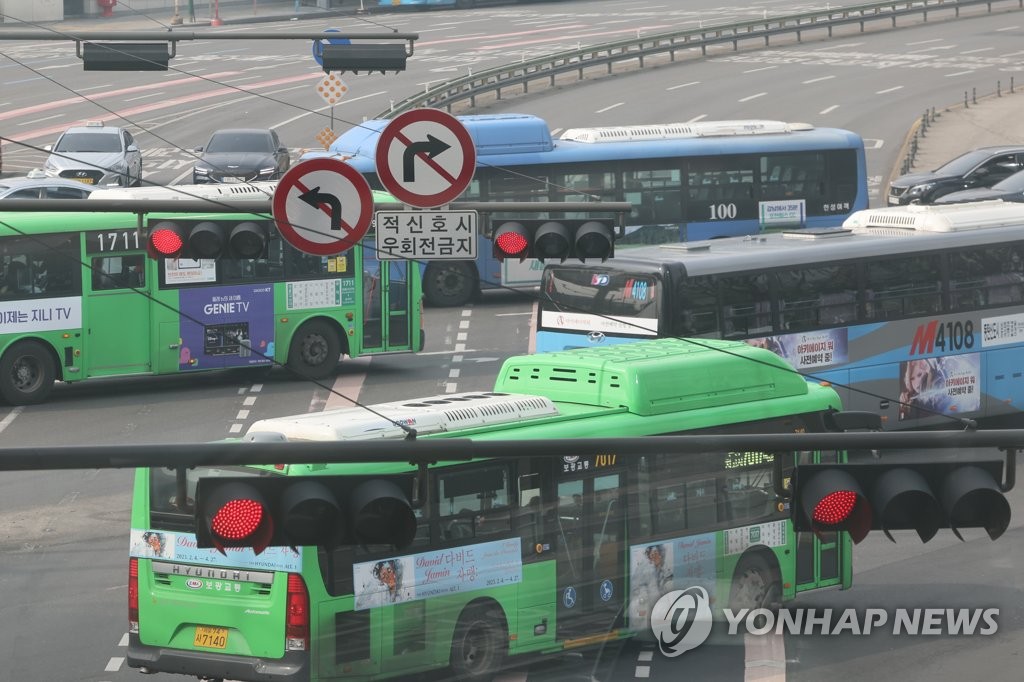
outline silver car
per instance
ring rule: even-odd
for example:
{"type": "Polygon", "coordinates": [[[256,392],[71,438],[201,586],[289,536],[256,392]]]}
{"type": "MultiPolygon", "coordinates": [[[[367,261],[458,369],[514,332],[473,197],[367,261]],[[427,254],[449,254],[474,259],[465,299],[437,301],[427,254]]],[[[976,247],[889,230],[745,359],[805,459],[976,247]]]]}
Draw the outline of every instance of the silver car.
{"type": "Polygon", "coordinates": [[[101,121],[90,121],[84,126],[71,127],[59,137],[43,167],[48,176],[69,179],[96,186],[111,185],[140,186],[142,176],[142,164],[141,153],[131,134],[124,128],[103,125],[101,121]]]}
{"type": "Polygon", "coordinates": [[[26,177],[13,177],[0,180],[0,200],[9,199],[84,199],[89,197],[94,188],[78,181],[47,177],[43,172],[33,171],[26,177]]]}

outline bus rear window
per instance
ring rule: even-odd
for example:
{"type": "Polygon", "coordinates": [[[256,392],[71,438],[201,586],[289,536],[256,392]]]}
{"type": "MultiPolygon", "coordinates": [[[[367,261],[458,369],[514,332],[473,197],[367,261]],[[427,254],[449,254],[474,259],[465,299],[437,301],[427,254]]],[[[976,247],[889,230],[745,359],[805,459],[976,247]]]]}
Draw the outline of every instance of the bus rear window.
{"type": "Polygon", "coordinates": [[[563,267],[547,267],[543,276],[541,305],[543,310],[553,312],[578,313],[657,320],[658,316],[658,307],[661,285],[657,276],[649,273],[634,273],[590,267],[563,267]]]}
{"type": "Polygon", "coordinates": [[[177,470],[166,468],[151,468],[149,472],[150,524],[152,529],[194,532],[195,494],[198,478],[205,477],[260,475],[264,472],[241,467],[235,468],[202,468],[185,470],[184,480],[179,484],[177,470]],[[179,485],[183,486],[184,494],[179,493],[179,485]]]}

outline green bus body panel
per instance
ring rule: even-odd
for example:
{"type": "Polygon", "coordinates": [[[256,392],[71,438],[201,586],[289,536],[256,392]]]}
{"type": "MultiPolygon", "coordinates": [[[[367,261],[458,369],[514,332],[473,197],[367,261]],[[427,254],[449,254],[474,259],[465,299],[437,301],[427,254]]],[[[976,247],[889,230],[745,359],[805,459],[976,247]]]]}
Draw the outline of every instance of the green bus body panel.
{"type": "MultiPolygon", "coordinates": [[[[471,438],[476,440],[535,439],[586,437],[635,437],[680,432],[842,408],[834,389],[805,381],[773,353],[741,342],[715,341],[698,345],[671,338],[613,347],[508,358],[496,382],[495,391],[551,397],[560,414],[467,429],[421,434],[420,438],[471,438]]],[[[312,679],[368,679],[412,674],[448,665],[455,625],[466,606],[481,599],[496,603],[509,623],[509,655],[558,652],[567,645],[558,638],[559,588],[556,554],[531,557],[524,547],[522,582],[356,611],[353,594],[329,595],[315,548],[303,548],[302,573],[309,593],[312,679]],[[335,631],[343,620],[367,627],[365,649],[355,660],[343,660],[338,651],[346,639],[335,631]]],[[[140,624],[144,643],[192,650],[192,624],[235,624],[224,611],[239,607],[236,598],[259,603],[260,594],[214,596],[174,583],[166,588],[141,577],[151,572],[140,559],[140,624]],[[163,625],[147,625],[147,617],[163,621],[163,625]]],[[[717,607],[727,606],[734,572],[742,558],[754,552],[774,557],[780,570],[784,601],[796,597],[795,533],[787,520],[784,546],[770,547],[755,540],[752,524],[750,541],[742,553],[728,553],[725,530],[688,530],[656,535],[665,541],[705,533],[717,535],[714,557],[717,607]]],[[[259,624],[274,632],[266,640],[251,633],[252,620],[237,623],[245,632],[240,643],[269,657],[282,654],[285,590],[279,573],[259,624]]],[[[408,463],[371,463],[291,465],[278,472],[288,476],[348,475],[381,476],[415,471],[408,463]]],[[[631,546],[657,540],[637,536],[632,522],[624,519],[615,562],[621,573],[628,605],[631,546]]],[[[140,469],[133,504],[133,527],[145,526],[149,521],[145,471],[140,469]]],[[[842,539],[842,579],[817,584],[850,586],[849,540],[842,539]]],[[[612,637],[632,636],[627,613],[626,626],[612,637]]],[[[414,547],[400,554],[429,551],[433,546],[414,547]]],[[[316,418],[312,415],[296,415],[296,419],[316,418]]],[[[485,444],[479,457],[486,460],[485,444]]]]}
{"type": "MultiPolygon", "coordinates": [[[[285,364],[295,333],[307,320],[326,320],[337,330],[343,353],[353,358],[367,353],[422,350],[421,315],[422,283],[414,266],[408,275],[407,309],[408,343],[387,342],[386,348],[367,348],[364,341],[364,265],[361,247],[348,251],[346,265],[354,274],[352,278],[342,278],[331,270],[318,278],[343,280],[342,305],[322,308],[289,308],[289,285],[301,285],[302,279],[289,282],[262,281],[201,284],[193,287],[161,289],[158,282],[163,261],[145,257],[145,284],[139,293],[130,289],[94,290],[88,267],[92,258],[109,254],[87,250],[86,232],[134,232],[141,225],[135,213],[84,212],[80,213],[31,212],[27,213],[5,213],[0,238],[60,234],[79,234],[79,250],[75,256],[83,262],[80,291],[81,327],[52,330],[0,334],[0,355],[19,340],[32,339],[44,343],[52,352],[59,381],[72,382],[92,377],[146,374],[168,374],[219,369],[215,359],[207,358],[208,365],[182,369],[181,355],[182,325],[195,323],[182,316],[182,293],[216,287],[270,285],[273,292],[273,310],[266,312],[268,324],[272,318],[273,361],[285,364]]],[[[221,221],[268,220],[267,216],[243,213],[217,214],[187,214],[188,219],[208,218],[221,221]]],[[[149,213],[142,221],[181,218],[183,213],[149,213]]],[[[113,251],[110,256],[137,256],[146,254],[144,243],[141,248],[113,251]]],[[[394,201],[389,195],[375,191],[375,201],[394,201]]]]}
{"type": "Polygon", "coordinates": [[[648,416],[806,394],[806,381],[778,356],[744,343],[706,340],[661,339],[642,343],[513,357],[504,362],[494,390],[548,396],[551,400],[609,407],[630,406],[635,414],[648,416]],[[739,357],[748,359],[744,372],[733,371],[739,357]]]}

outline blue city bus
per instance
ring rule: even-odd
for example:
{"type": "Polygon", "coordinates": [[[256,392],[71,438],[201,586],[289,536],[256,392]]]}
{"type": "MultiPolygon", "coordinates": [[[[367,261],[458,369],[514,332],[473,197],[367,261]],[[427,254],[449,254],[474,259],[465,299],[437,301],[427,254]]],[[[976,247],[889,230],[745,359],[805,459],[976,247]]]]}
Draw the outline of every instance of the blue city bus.
{"type": "MultiPolygon", "coordinates": [[[[555,137],[544,119],[525,114],[460,115],[476,145],[477,168],[473,181],[459,200],[492,202],[627,201],[634,207],[616,247],[749,235],[776,228],[838,226],[851,213],[868,207],[864,143],[860,136],[847,130],[765,120],[724,121],[570,129],[555,137]]],[[[436,261],[424,266],[424,300],[433,305],[463,305],[483,288],[538,286],[544,265],[535,260],[493,259],[491,240],[482,236],[476,261],[436,261]]],[[[307,152],[302,159],[331,156],[345,160],[365,175],[374,189],[383,189],[375,171],[376,144],[389,119],[373,119],[346,131],[325,150],[307,152]]],[[[501,218],[548,216],[507,213],[501,218]]],[[[563,219],[596,217],[563,213],[563,219]]]]}
{"type": "Polygon", "coordinates": [[[598,347],[650,338],[732,339],[771,349],[812,380],[834,383],[847,409],[880,412],[887,429],[948,424],[949,417],[974,419],[993,417],[1019,418],[1024,396],[1024,205],[999,201],[934,206],[905,206],[860,211],[838,228],[784,231],[749,237],[636,248],[603,263],[548,263],[543,274],[534,343],[537,352],[598,347]]]}

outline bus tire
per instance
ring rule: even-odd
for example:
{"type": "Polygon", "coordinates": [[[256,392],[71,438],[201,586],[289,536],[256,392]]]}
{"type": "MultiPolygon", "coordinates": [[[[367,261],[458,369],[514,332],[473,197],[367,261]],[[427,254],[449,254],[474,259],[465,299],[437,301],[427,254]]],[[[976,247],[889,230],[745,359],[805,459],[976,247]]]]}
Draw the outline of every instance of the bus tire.
{"type": "Polygon", "coordinates": [[[459,619],[453,635],[450,658],[450,664],[456,679],[473,681],[480,680],[489,680],[502,668],[507,652],[507,625],[501,609],[495,604],[476,604],[464,610],[459,619]]]}
{"type": "Polygon", "coordinates": [[[37,341],[27,340],[15,344],[5,352],[0,362],[0,393],[10,405],[24,405],[41,403],[49,396],[54,384],[56,373],[55,362],[48,348],[37,341]]]}
{"type": "Polygon", "coordinates": [[[735,612],[740,609],[762,609],[776,610],[781,606],[782,596],[781,579],[778,571],[761,553],[754,553],[746,556],[740,560],[733,575],[730,591],[730,608],[735,612]]]}
{"type": "Polygon", "coordinates": [[[428,264],[424,272],[423,287],[425,301],[430,305],[438,307],[451,307],[464,305],[474,297],[479,287],[477,275],[474,268],[468,262],[458,261],[437,261],[428,264]]]}
{"type": "Polygon", "coordinates": [[[288,356],[287,367],[302,378],[323,379],[335,372],[340,361],[341,345],[337,331],[331,323],[318,319],[313,319],[302,324],[293,336],[288,356]]]}

